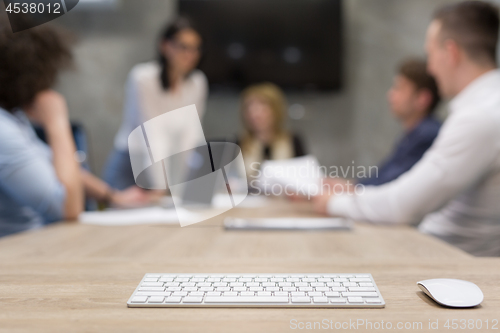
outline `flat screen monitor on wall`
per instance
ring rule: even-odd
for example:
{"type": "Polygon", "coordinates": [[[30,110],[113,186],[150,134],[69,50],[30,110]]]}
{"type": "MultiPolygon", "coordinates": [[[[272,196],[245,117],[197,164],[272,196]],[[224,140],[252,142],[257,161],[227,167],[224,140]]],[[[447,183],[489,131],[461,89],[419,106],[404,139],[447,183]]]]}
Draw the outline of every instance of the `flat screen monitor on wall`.
{"type": "Polygon", "coordinates": [[[342,15],[341,0],[179,0],[179,14],[191,18],[204,38],[204,56],[200,66],[207,76],[212,88],[223,87],[232,87],[241,88],[253,83],[267,81],[273,82],[285,88],[299,89],[336,90],[340,89],[342,81],[341,67],[342,53],[342,15]]]}

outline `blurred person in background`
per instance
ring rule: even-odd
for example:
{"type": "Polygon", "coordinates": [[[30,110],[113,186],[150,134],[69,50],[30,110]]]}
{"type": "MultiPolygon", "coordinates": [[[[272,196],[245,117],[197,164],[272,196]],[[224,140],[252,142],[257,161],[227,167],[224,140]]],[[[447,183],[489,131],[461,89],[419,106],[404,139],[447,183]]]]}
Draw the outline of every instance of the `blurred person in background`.
{"type": "Polygon", "coordinates": [[[50,89],[56,79],[59,69],[70,64],[71,52],[69,47],[58,32],[46,26],[39,27],[13,34],[6,20],[0,20],[0,236],[40,227],[47,223],[64,219],[75,220],[83,208],[83,190],[80,168],[74,157],[75,147],[71,132],[67,108],[64,98],[50,89]],[[48,146],[41,142],[36,136],[28,117],[42,126],[47,134],[48,146]]]}
{"type": "MultiPolygon", "coordinates": [[[[208,88],[207,78],[197,67],[201,56],[202,38],[190,21],[185,18],[180,18],[167,26],[161,34],[158,50],[158,60],[136,65],[130,72],[126,86],[123,121],[120,129],[115,138],[114,149],[109,158],[104,173],[104,179],[114,188],[123,189],[135,184],[128,148],[128,136],[133,130],[144,122],[149,120],[166,112],[190,105],[195,103],[200,119],[204,114],[208,88]]],[[[191,132],[186,130],[187,124],[171,124],[171,128],[164,129],[171,133],[172,141],[164,144],[184,145],[190,148],[189,144],[193,138],[189,138],[191,132]]]]}
{"type": "Polygon", "coordinates": [[[302,156],[306,154],[302,141],[298,135],[289,132],[285,127],[285,120],[287,104],[284,94],[280,88],[274,84],[270,83],[263,83],[248,87],[241,93],[241,113],[243,124],[243,131],[238,139],[237,143],[241,148],[248,179],[256,174],[259,169],[261,163],[265,160],[272,160],[287,159],[302,156]]]}
{"type": "Polygon", "coordinates": [[[314,197],[315,207],[318,212],[378,223],[407,224],[418,224],[421,232],[432,235],[477,256],[500,256],[500,116],[500,71],[497,65],[497,48],[499,33],[499,12],[497,6],[481,1],[466,1],[445,6],[437,10],[427,32],[426,49],[428,56],[428,70],[435,77],[442,97],[450,98],[449,114],[434,143],[420,161],[409,171],[394,181],[378,187],[366,187],[362,194],[351,194],[333,195],[326,193],[314,197]]]}
{"type": "Polygon", "coordinates": [[[412,168],[422,157],[426,151],[430,148],[438,134],[441,124],[433,115],[440,100],[438,89],[435,79],[427,71],[427,61],[415,58],[410,58],[403,61],[399,67],[392,86],[388,92],[387,97],[392,115],[403,126],[404,134],[397,143],[392,153],[378,168],[376,172],[358,180],[347,180],[335,178],[325,180],[333,186],[343,186],[347,190],[353,190],[355,184],[378,186],[394,180],[412,168]]]}
{"type": "Polygon", "coordinates": [[[133,206],[147,203],[149,199],[144,191],[136,187],[120,192],[114,191],[102,181],[81,168],[75,157],[76,150],[68,115],[68,109],[64,97],[51,89],[55,82],[59,71],[71,64],[72,54],[67,38],[59,31],[49,25],[45,25],[13,34],[7,21],[0,18],[0,236],[37,228],[49,223],[61,220],[75,220],[83,209],[85,192],[91,197],[119,206],[133,206]],[[38,138],[30,122],[39,124],[43,128],[47,141],[47,145],[38,138]]]}

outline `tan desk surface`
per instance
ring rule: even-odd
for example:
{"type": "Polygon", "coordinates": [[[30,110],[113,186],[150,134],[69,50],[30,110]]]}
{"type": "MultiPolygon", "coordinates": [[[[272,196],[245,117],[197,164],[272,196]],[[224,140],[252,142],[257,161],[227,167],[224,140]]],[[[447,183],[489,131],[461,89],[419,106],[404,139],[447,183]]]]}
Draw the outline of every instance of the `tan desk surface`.
{"type": "MultiPolygon", "coordinates": [[[[118,227],[104,227],[73,224],[59,224],[40,230],[0,239],[0,332],[31,332],[36,331],[59,332],[139,332],[250,332],[301,331],[298,326],[316,322],[334,329],[316,327],[316,331],[341,331],[334,326],[344,325],[344,331],[371,331],[368,322],[374,327],[391,323],[393,332],[406,332],[414,329],[397,329],[398,323],[415,327],[414,331],[429,332],[459,331],[464,332],[498,331],[500,327],[500,258],[475,258],[433,238],[421,234],[409,227],[376,227],[358,224],[352,232],[260,232],[224,231],[221,225],[224,215],[203,223],[183,228],[170,225],[118,227]],[[126,302],[144,274],[149,272],[221,272],[225,273],[290,272],[372,273],[386,303],[386,309],[248,309],[242,308],[220,309],[153,309],[127,308],[126,302]],[[458,310],[439,307],[420,292],[415,283],[420,279],[450,277],[474,281],[486,295],[482,305],[474,309],[458,310]],[[460,319],[474,320],[474,325],[482,324],[482,329],[447,329],[443,326],[455,318],[460,327],[460,319]],[[439,330],[429,330],[429,320],[434,323],[438,320],[439,330]],[[360,324],[356,330],[349,321],[360,324]],[[492,329],[496,319],[496,330],[492,329]]],[[[233,209],[225,216],[310,216],[305,207],[277,202],[268,209],[233,209]]]]}

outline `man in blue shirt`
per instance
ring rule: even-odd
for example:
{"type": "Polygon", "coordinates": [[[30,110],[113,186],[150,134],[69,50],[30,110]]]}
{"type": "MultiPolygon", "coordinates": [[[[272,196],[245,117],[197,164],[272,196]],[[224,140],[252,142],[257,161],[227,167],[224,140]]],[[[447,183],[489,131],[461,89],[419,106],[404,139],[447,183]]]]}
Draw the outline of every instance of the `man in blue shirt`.
{"type": "Polygon", "coordinates": [[[377,174],[371,174],[369,178],[359,179],[357,183],[363,185],[382,185],[395,179],[412,168],[422,157],[427,150],[431,146],[439,131],[441,123],[432,116],[440,99],[435,79],[427,73],[425,61],[417,59],[408,59],[401,64],[392,86],[387,95],[392,114],[401,124],[405,131],[404,136],[400,139],[391,155],[379,166],[377,174]]]}

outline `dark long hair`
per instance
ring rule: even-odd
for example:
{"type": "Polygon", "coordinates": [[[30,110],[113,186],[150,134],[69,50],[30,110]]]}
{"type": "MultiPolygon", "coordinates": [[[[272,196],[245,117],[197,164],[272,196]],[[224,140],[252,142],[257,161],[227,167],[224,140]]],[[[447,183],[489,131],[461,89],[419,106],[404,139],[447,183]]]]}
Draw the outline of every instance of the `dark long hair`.
{"type": "MultiPolygon", "coordinates": [[[[178,33],[183,30],[190,29],[195,31],[201,36],[193,24],[188,18],[184,17],[179,17],[173,22],[167,25],[163,30],[160,36],[160,43],[167,41],[173,41],[178,33]]],[[[166,90],[170,88],[171,82],[169,82],[168,67],[169,67],[168,60],[163,54],[159,46],[158,53],[158,60],[161,67],[160,78],[163,89],[166,90]]],[[[190,72],[186,75],[189,76],[190,72]]]]}
{"type": "MultiPolygon", "coordinates": [[[[38,93],[53,86],[60,70],[70,67],[72,63],[72,53],[71,48],[72,36],[59,28],[49,25],[45,25],[15,33],[11,29],[6,18],[0,17],[0,107],[11,112],[17,108],[24,107],[32,103],[38,93]]],[[[27,18],[22,19],[29,23],[27,18]]]]}

